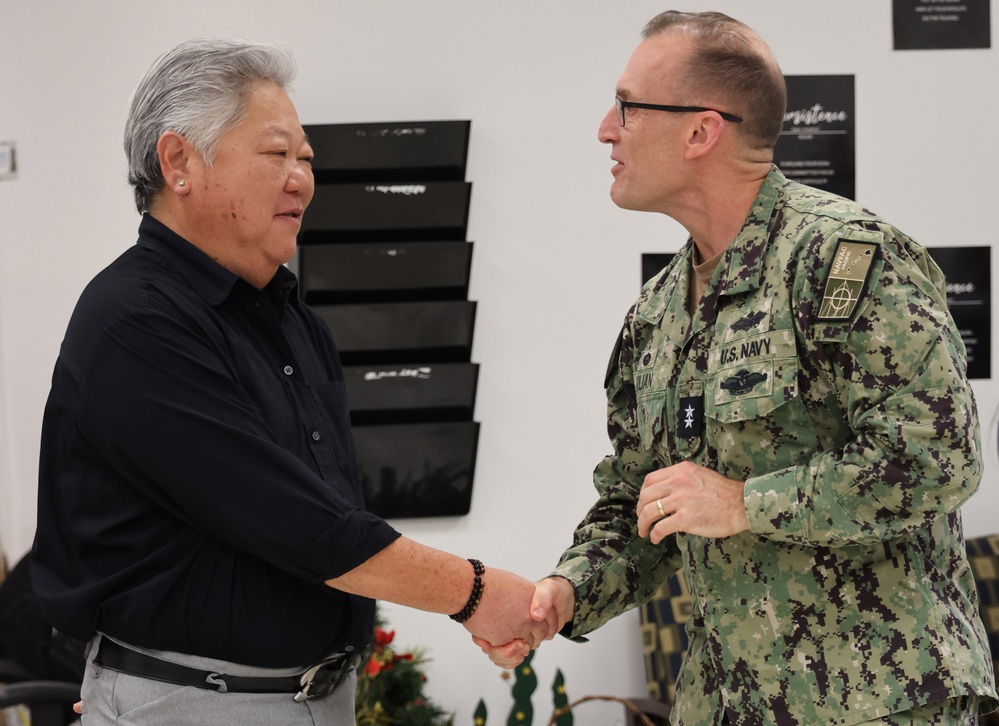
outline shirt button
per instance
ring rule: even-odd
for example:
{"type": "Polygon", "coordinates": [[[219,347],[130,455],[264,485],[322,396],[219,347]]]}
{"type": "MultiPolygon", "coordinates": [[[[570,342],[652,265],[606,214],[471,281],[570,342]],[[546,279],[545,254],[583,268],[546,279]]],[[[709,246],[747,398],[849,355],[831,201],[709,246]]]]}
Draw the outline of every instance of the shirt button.
{"type": "Polygon", "coordinates": [[[349,652],[347,653],[353,652],[354,648],[354,647],[349,645],[345,647],[345,652],[349,652]]]}
{"type": "Polygon", "coordinates": [[[317,431],[313,431],[312,434],[312,438],[314,441],[318,441],[322,438],[321,437],[320,433],[317,431]]]}
{"type": "Polygon", "coordinates": [[[289,365],[284,367],[283,371],[286,375],[290,375],[289,376],[293,374],[294,370],[292,366],[289,365]]]}

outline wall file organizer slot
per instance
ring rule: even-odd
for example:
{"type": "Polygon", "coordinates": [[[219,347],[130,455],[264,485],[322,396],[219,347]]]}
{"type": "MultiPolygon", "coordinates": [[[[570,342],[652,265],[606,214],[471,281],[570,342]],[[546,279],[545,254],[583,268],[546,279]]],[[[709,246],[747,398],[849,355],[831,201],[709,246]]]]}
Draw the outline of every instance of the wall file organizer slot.
{"type": "Polygon", "coordinates": [[[459,300],[455,301],[421,301],[417,302],[314,305],[313,309],[326,321],[334,335],[342,362],[346,365],[354,365],[366,362],[391,362],[470,361],[476,305],[475,301],[459,300]]]}
{"type": "Polygon", "coordinates": [[[302,222],[300,241],[306,244],[345,241],[465,240],[472,184],[460,180],[422,183],[317,184],[313,200],[302,222]]]}
{"type": "Polygon", "coordinates": [[[445,121],[315,125],[305,127],[315,154],[313,166],[316,182],[322,184],[344,182],[385,182],[464,180],[467,160],[470,121],[445,121]]]}
{"type": "Polygon", "coordinates": [[[353,425],[448,421],[470,421],[473,417],[479,365],[474,363],[432,363],[415,365],[361,365],[344,367],[345,382],[349,391],[352,421],[353,425]]]}
{"type": "Polygon", "coordinates": [[[342,360],[361,480],[368,509],[388,518],[462,515],[469,512],[480,424],[473,419],[479,366],[471,361],[476,305],[468,296],[473,243],[466,239],[472,184],[465,180],[470,121],[313,125],[304,127],[316,154],[313,166],[317,188],[299,235],[299,273],[301,296],[324,318],[334,337],[342,360]]]}
{"type": "Polygon", "coordinates": [[[362,484],[368,508],[384,517],[399,517],[451,516],[467,514],[470,508],[472,485],[480,424],[472,421],[459,421],[392,425],[356,426],[354,433],[362,484]]]}
{"type": "Polygon", "coordinates": [[[308,303],[325,303],[410,300],[462,300],[467,299],[473,243],[462,241],[345,243],[305,245],[299,250],[300,286],[302,297],[308,303]]]}

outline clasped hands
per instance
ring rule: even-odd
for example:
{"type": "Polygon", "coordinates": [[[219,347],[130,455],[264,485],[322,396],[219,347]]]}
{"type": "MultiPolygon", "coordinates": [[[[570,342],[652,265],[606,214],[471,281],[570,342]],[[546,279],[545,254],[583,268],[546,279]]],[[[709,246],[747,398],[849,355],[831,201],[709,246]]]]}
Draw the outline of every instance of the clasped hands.
{"type": "Polygon", "coordinates": [[[510,573],[490,568],[486,574],[502,575],[490,592],[490,583],[486,582],[482,601],[473,616],[464,625],[472,635],[473,640],[489,657],[494,664],[507,669],[514,667],[545,640],[551,640],[572,617],[575,603],[574,587],[566,580],[558,577],[547,578],[535,584],[510,573]]]}
{"type": "MultiPolygon", "coordinates": [[[[645,477],[636,506],[638,534],[657,544],[670,535],[680,532],[706,537],[721,538],[736,534],[749,528],[743,497],[744,482],[729,479],[711,470],[689,462],[683,462],[653,472],[645,477]]],[[[505,668],[515,667],[543,641],[552,639],[573,616],[576,596],[572,585],[564,578],[550,577],[532,586],[527,581],[507,583],[515,587],[498,603],[492,602],[481,623],[473,623],[479,615],[479,610],[466,624],[475,642],[495,665],[505,668]],[[507,629],[486,627],[487,613],[499,609],[507,629]],[[504,639],[503,635],[513,635],[513,639],[504,639]]],[[[521,579],[510,573],[502,573],[512,578],[521,579]]]]}

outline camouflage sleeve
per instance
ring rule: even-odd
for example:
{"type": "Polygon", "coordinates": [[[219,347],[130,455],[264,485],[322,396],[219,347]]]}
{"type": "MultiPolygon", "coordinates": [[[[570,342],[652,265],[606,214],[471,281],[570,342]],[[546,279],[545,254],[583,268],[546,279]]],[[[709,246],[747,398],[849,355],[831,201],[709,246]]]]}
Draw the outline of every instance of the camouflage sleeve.
{"type": "Polygon", "coordinates": [[[605,383],[608,400],[608,431],[614,452],[602,460],[594,470],[594,482],[599,498],[575,531],[572,546],[564,552],[553,575],[565,577],[575,588],[576,610],[570,636],[574,638],[591,631],[618,615],[650,599],[667,577],[680,566],[675,538],[669,538],[659,545],[652,545],[648,538],[640,538],[637,532],[636,504],[645,474],[659,467],[652,452],[642,449],[636,427],[636,405],[629,361],[633,351],[631,325],[626,322],[611,358],[605,383]]]}
{"type": "MultiPolygon", "coordinates": [[[[980,432],[973,392],[966,378],[965,348],[946,306],[942,274],[925,252],[898,232],[850,229],[841,236],[876,242],[881,252],[870,273],[868,289],[851,322],[838,324],[819,320],[815,280],[825,280],[825,269],[808,269],[794,282],[801,358],[807,357],[813,388],[827,388],[825,405],[816,406],[813,415],[824,438],[819,451],[807,464],[794,466],[747,480],[745,498],[751,531],[776,540],[832,546],[883,541],[923,526],[925,522],[956,510],[976,491],[982,470],[980,432]]],[[[806,257],[815,260],[831,260],[833,239],[820,240],[806,257]]]]}

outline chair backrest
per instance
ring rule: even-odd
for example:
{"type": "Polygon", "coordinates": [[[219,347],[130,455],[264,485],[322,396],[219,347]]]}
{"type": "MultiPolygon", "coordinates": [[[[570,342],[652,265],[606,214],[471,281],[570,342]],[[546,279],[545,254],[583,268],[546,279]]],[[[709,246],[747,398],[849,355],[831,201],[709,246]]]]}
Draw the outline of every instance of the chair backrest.
{"type": "Polygon", "coordinates": [[[666,582],[654,598],[640,608],[642,639],[648,694],[650,698],[670,704],[674,701],[677,675],[688,644],[685,625],[692,612],[692,599],[683,572],[680,571],[666,582]]]}
{"type": "Polygon", "coordinates": [[[999,674],[999,533],[966,540],[967,552],[979,595],[980,613],[987,632],[995,670],[999,674]]]}

